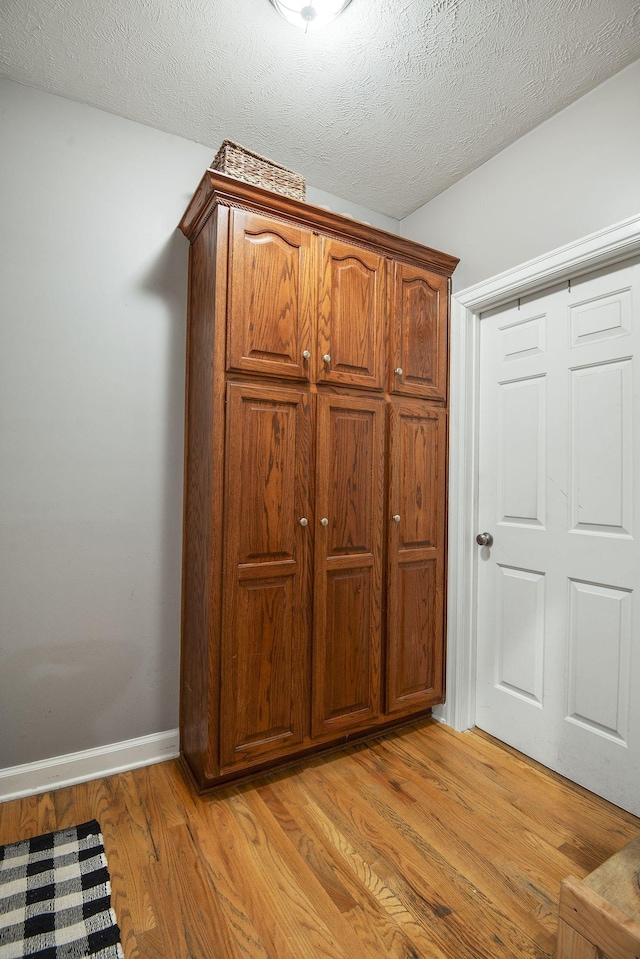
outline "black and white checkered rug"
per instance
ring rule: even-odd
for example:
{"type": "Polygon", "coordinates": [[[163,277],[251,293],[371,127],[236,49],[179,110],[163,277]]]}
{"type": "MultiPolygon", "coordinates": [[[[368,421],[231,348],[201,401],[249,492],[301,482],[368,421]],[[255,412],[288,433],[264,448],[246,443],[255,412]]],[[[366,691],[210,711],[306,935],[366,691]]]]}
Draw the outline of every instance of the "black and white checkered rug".
{"type": "Polygon", "coordinates": [[[0,959],[20,959],[27,956],[37,959],[84,959],[91,956],[100,959],[123,959],[120,935],[110,897],[111,890],[102,837],[98,821],[93,821],[86,824],[0,847],[0,959]]]}

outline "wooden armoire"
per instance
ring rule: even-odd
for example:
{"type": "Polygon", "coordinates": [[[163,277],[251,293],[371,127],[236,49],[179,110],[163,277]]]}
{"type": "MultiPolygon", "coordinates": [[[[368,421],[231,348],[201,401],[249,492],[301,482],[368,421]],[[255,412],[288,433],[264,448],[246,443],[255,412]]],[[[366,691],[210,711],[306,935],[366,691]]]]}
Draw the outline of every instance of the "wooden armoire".
{"type": "Polygon", "coordinates": [[[181,693],[181,751],[199,790],[251,776],[424,715],[444,699],[448,347],[450,278],[458,259],[333,213],[207,170],[179,226],[190,242],[186,409],[186,436],[181,693]]]}

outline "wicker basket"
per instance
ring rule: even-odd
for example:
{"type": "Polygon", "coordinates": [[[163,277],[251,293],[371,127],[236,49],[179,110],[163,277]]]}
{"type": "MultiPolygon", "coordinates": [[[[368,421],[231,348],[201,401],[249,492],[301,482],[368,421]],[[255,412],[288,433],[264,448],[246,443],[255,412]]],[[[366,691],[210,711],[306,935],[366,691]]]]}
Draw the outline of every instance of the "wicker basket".
{"type": "Polygon", "coordinates": [[[303,177],[276,163],[246,149],[233,141],[225,139],[211,164],[212,169],[226,174],[235,178],[264,188],[298,200],[305,200],[305,181],[303,177]]]}

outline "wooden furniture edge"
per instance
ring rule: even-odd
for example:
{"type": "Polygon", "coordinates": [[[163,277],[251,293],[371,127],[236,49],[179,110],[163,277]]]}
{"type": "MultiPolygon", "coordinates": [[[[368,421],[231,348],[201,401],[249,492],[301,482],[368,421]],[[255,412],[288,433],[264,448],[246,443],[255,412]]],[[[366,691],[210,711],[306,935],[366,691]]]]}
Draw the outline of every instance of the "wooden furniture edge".
{"type": "Polygon", "coordinates": [[[610,900],[620,909],[632,918],[640,922],[640,834],[597,868],[584,879],[584,884],[593,891],[610,900]]]}
{"type": "MultiPolygon", "coordinates": [[[[581,952],[567,952],[568,941],[572,938],[565,936],[561,923],[565,923],[596,949],[601,950],[608,959],[636,959],[640,954],[640,923],[631,917],[575,877],[571,876],[561,882],[559,913],[558,959],[581,959],[581,952]]],[[[582,956],[590,955],[582,947],[582,956]]]]}
{"type": "Polygon", "coordinates": [[[305,202],[296,200],[208,169],[203,176],[179,224],[179,228],[192,244],[215,207],[220,203],[230,206],[249,205],[251,209],[269,216],[277,215],[285,219],[298,221],[302,219],[311,226],[349,242],[357,241],[369,245],[374,245],[388,256],[399,257],[422,264],[426,262],[433,271],[448,277],[452,275],[460,259],[425,246],[414,241],[305,202]]]}
{"type": "Polygon", "coordinates": [[[562,920],[558,920],[557,959],[602,959],[602,952],[595,946],[582,936],[571,926],[562,920]]]}

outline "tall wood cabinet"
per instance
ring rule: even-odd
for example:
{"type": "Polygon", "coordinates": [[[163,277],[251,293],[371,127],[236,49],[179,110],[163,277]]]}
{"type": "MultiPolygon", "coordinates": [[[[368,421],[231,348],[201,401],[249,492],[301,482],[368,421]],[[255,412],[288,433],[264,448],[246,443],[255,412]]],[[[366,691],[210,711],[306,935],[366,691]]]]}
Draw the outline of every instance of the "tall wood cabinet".
{"type": "Polygon", "coordinates": [[[457,259],[340,216],[207,170],[179,226],[190,241],[187,377],[180,749],[200,790],[238,780],[422,715],[444,700],[447,424],[449,284],[457,259]]]}

